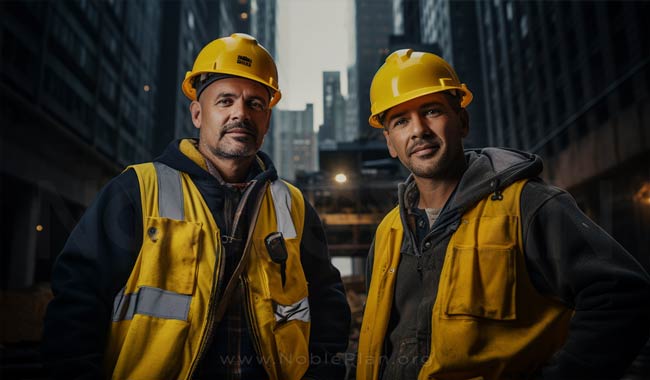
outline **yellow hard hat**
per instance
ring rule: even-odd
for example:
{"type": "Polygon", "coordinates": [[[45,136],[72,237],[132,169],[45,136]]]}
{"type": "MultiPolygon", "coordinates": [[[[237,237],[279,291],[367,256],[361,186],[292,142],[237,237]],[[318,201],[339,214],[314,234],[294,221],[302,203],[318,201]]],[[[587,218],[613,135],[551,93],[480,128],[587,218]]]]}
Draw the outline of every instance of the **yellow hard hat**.
{"type": "Polygon", "coordinates": [[[370,91],[371,115],[369,119],[370,125],[376,128],[383,128],[379,120],[379,115],[397,105],[424,95],[451,90],[457,90],[461,92],[461,107],[465,107],[471,102],[473,95],[465,84],[461,83],[454,69],[444,60],[435,54],[424,52],[416,52],[411,49],[403,49],[394,52],[387,57],[385,62],[376,73],[371,84],[370,91]]]}
{"type": "Polygon", "coordinates": [[[272,95],[269,107],[273,107],[281,98],[281,93],[279,89],[277,68],[271,55],[254,37],[241,33],[235,33],[230,36],[217,39],[206,45],[199,53],[194,63],[192,71],[188,71],[182,84],[182,92],[191,100],[197,100],[197,94],[194,85],[195,78],[203,74],[215,73],[231,75],[246,78],[262,84],[271,89],[272,95]]]}

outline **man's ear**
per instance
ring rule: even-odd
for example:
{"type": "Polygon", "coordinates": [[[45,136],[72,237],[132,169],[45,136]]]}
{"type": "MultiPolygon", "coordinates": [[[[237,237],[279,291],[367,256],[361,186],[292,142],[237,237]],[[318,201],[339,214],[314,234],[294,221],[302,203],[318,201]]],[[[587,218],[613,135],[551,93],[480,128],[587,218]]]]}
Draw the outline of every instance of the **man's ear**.
{"type": "Polygon", "coordinates": [[[469,115],[466,109],[462,108],[459,112],[459,116],[461,121],[461,135],[464,139],[468,136],[469,132],[469,115]]]}
{"type": "Polygon", "coordinates": [[[397,158],[397,152],[394,148],[389,137],[389,132],[385,130],[383,132],[384,137],[385,137],[390,156],[393,158],[397,158]]]}
{"type": "Polygon", "coordinates": [[[195,127],[195,128],[200,129],[201,125],[201,106],[199,102],[195,100],[190,103],[189,110],[190,108],[191,118],[192,122],[195,127]]]}

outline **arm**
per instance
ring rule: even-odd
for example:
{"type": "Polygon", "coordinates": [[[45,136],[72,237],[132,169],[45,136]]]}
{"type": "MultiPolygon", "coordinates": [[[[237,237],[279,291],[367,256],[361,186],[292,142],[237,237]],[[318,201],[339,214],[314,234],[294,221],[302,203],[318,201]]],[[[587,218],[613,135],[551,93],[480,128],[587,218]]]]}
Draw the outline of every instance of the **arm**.
{"type": "Polygon", "coordinates": [[[305,206],[305,223],[301,247],[301,260],[308,284],[309,290],[309,301],[311,312],[311,327],[309,349],[312,360],[310,367],[304,377],[310,379],[343,379],[345,372],[345,367],[342,359],[333,357],[338,353],[346,352],[350,322],[350,311],[338,270],[331,264],[324,231],[320,219],[311,205],[306,201],[305,206]]]}
{"type": "Polygon", "coordinates": [[[74,229],[55,263],[52,276],[52,286],[54,298],[48,306],[45,319],[42,351],[46,364],[55,379],[100,379],[104,377],[103,357],[114,297],[127,281],[138,253],[142,238],[141,211],[138,182],[134,171],[130,170],[113,179],[99,194],[74,229]]]}
{"type": "Polygon", "coordinates": [[[528,269],[535,286],[540,292],[557,298],[575,310],[570,326],[566,343],[552,358],[542,372],[543,379],[619,379],[648,338],[650,323],[650,278],[640,265],[623,247],[580,211],[572,197],[567,193],[538,182],[530,182],[522,194],[522,210],[525,251],[528,269]]]}

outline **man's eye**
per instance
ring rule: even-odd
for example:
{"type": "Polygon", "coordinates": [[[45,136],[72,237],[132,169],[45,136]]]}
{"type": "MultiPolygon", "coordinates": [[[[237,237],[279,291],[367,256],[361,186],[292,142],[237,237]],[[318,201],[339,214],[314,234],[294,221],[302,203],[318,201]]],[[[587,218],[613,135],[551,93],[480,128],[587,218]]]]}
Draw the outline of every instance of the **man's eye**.
{"type": "Polygon", "coordinates": [[[395,120],[394,120],[392,124],[393,127],[400,127],[405,125],[408,123],[408,119],[404,118],[400,118],[395,120]]]}
{"type": "Polygon", "coordinates": [[[218,105],[227,106],[232,104],[233,103],[232,99],[228,98],[221,98],[223,99],[218,99],[217,102],[218,105]]]}
{"type": "Polygon", "coordinates": [[[265,104],[260,101],[256,100],[253,100],[249,102],[249,107],[257,111],[263,111],[265,108],[265,104]]]}
{"type": "Polygon", "coordinates": [[[433,108],[425,111],[425,115],[428,116],[437,116],[441,114],[442,112],[442,110],[438,108],[433,108]]]}

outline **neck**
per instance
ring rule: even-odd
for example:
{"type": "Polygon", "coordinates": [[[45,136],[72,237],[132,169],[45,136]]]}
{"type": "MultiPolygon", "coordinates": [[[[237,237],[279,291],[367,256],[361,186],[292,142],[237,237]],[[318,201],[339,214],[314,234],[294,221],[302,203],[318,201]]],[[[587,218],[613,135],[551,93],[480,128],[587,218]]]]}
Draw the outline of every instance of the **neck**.
{"type": "Polygon", "coordinates": [[[419,199],[418,208],[432,208],[439,209],[443,207],[451,195],[459,181],[461,178],[449,179],[436,179],[415,177],[415,181],[419,192],[419,199]]]}
{"type": "Polygon", "coordinates": [[[241,183],[245,181],[249,172],[251,166],[256,157],[228,158],[218,156],[208,151],[206,152],[200,145],[199,150],[211,166],[216,170],[225,183],[241,183]]]}
{"type": "Polygon", "coordinates": [[[427,178],[415,176],[415,180],[420,196],[418,206],[420,208],[434,208],[439,209],[443,207],[448,200],[464,173],[467,167],[464,160],[458,160],[458,165],[451,167],[444,174],[431,178],[427,178]]]}

